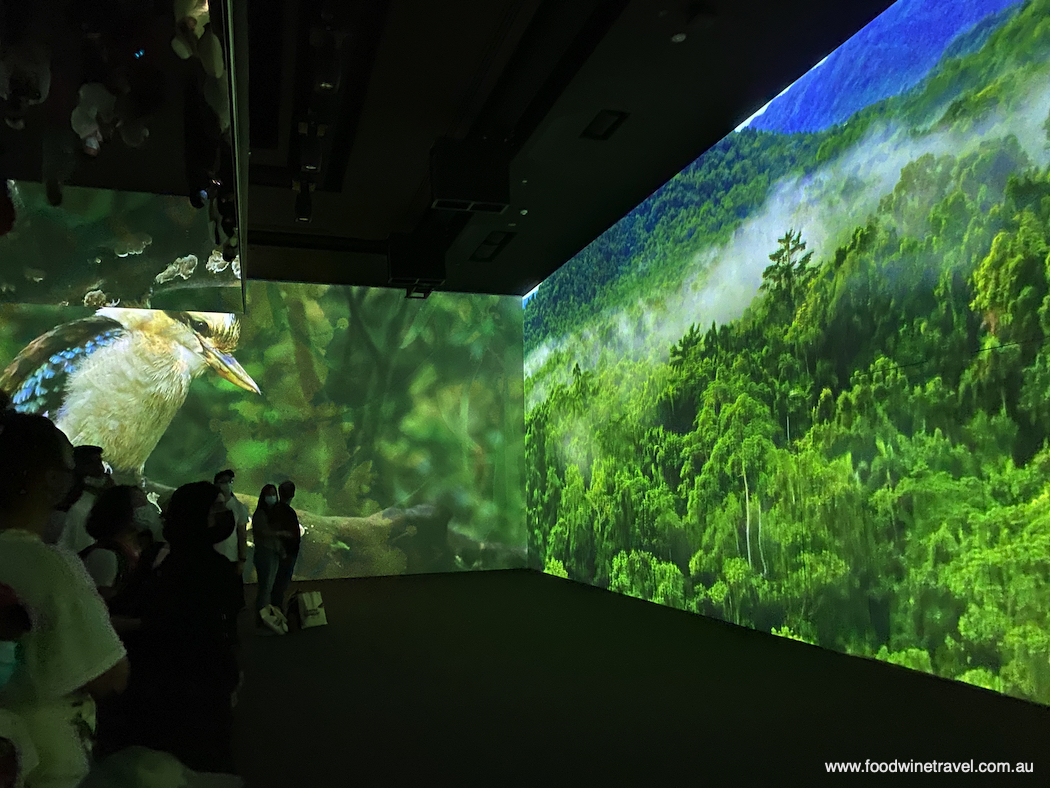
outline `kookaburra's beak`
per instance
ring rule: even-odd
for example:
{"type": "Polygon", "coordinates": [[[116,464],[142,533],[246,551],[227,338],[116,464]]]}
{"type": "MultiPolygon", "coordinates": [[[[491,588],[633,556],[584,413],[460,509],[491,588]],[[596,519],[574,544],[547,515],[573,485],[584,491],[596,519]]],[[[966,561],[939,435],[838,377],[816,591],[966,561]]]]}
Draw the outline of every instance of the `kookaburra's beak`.
{"type": "Polygon", "coordinates": [[[218,375],[239,387],[257,394],[261,394],[259,387],[232,355],[226,354],[218,350],[207,340],[202,338],[200,341],[205,361],[218,375]]]}

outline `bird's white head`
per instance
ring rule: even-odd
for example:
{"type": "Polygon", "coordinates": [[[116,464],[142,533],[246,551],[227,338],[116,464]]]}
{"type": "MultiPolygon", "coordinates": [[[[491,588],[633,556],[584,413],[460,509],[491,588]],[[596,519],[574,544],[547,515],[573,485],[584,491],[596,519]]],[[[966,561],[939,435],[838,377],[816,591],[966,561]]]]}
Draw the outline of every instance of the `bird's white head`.
{"type": "Polygon", "coordinates": [[[209,367],[225,379],[246,390],[261,394],[259,387],[232,355],[239,341],[240,327],[237,316],[229,313],[103,308],[98,313],[116,320],[132,331],[138,332],[149,341],[163,348],[181,350],[195,371],[209,367]]]}

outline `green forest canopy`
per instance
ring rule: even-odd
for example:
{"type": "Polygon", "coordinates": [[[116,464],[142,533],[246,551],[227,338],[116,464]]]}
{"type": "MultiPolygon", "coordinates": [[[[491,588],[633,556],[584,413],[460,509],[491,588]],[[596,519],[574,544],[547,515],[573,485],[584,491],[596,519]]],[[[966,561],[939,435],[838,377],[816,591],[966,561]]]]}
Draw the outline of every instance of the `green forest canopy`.
{"type": "MultiPolygon", "coordinates": [[[[1050,256],[1050,170],[1037,168],[1016,137],[991,135],[967,154],[923,155],[904,168],[894,188],[838,248],[817,262],[805,252],[805,228],[789,228],[770,252],[760,295],[741,318],[721,326],[691,327],[661,365],[627,358],[586,371],[577,364],[568,383],[554,383],[526,419],[530,560],[534,567],[636,596],[851,653],[870,656],[1050,704],[1050,256]]],[[[803,141],[752,132],[735,135],[580,259],[584,261],[535,296],[526,313],[528,345],[594,321],[600,305],[638,300],[643,277],[623,274],[650,260],[647,278],[689,256],[678,252],[720,242],[734,219],[704,225],[713,210],[728,216],[748,199],[759,205],[774,168],[788,171],[807,155],[826,160],[849,149],[876,118],[904,119],[918,136],[946,126],[965,131],[993,110],[1021,106],[1050,52],[1050,2],[1035,0],[988,39],[982,50],[942,64],[916,92],[871,107],[842,128],[803,141]],[[694,177],[711,180],[709,195],[731,182],[744,202],[727,198],[716,207],[694,194],[678,211],[655,209],[694,177]],[[747,164],[730,156],[737,146],[769,146],[771,165],[759,149],[747,164]],[[603,252],[614,264],[596,281],[603,252]],[[733,182],[730,165],[753,176],[733,182]]]]}
{"type": "Polygon", "coordinates": [[[544,281],[525,310],[525,356],[545,341],[569,335],[610,310],[630,306],[640,292],[656,292],[681,283],[696,254],[726,242],[749,215],[760,209],[779,180],[812,172],[854,147],[882,123],[891,122],[902,136],[917,140],[949,130],[965,134],[993,115],[1025,110],[1031,98],[1025,86],[1046,69],[1050,43],[1050,1],[1030,0],[1020,12],[1000,16],[1008,20],[978,50],[957,55],[953,48],[923,82],[903,95],[877,102],[842,124],[819,133],[786,135],[745,128],[724,138],[544,281]]]}

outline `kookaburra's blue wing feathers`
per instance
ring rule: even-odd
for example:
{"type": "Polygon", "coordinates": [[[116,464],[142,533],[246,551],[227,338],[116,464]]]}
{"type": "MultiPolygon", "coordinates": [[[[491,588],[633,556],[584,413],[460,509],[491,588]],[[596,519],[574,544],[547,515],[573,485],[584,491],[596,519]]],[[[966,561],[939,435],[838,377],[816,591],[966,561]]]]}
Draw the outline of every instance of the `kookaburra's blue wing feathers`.
{"type": "Polygon", "coordinates": [[[15,410],[55,417],[63,402],[66,381],[81,360],[100,348],[116,342],[126,334],[126,329],[116,320],[97,315],[61,325],[34,340],[22,350],[0,376],[0,388],[11,396],[15,410]]]}
{"type": "Polygon", "coordinates": [[[16,409],[49,416],[75,445],[100,445],[113,468],[141,475],[146,461],[185,401],[193,380],[209,369],[240,388],[259,394],[259,387],[233,356],[241,332],[237,316],[224,313],[178,312],[105,307],[92,317],[61,325],[30,343],[0,377],[0,384],[11,396],[16,409]]]}

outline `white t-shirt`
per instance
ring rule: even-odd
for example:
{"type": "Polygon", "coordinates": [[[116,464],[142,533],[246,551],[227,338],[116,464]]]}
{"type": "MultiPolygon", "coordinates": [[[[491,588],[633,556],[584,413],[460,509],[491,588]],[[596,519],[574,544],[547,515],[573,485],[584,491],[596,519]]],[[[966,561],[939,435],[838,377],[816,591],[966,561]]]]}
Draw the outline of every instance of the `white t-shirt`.
{"type": "Polygon", "coordinates": [[[104,588],[112,587],[117,578],[119,567],[117,555],[111,550],[99,548],[91,551],[84,560],[85,567],[97,587],[104,588]]]}
{"type": "Polygon", "coordinates": [[[93,725],[94,703],[80,688],[126,658],[126,650],[110,622],[109,613],[81,559],[62,548],[45,545],[36,534],[16,529],[0,530],[0,581],[11,587],[29,614],[33,629],[20,639],[22,662],[7,685],[0,690],[0,706],[17,714],[24,721],[41,763],[32,775],[35,781],[81,779],[87,772],[88,762],[76,723],[93,725]]]}
{"type": "Polygon", "coordinates": [[[86,532],[86,525],[88,517],[96,499],[96,495],[91,491],[85,491],[69,510],[66,515],[64,528],[59,544],[65,548],[75,556],[96,541],[86,532]]]}
{"type": "Polygon", "coordinates": [[[18,773],[16,779],[16,788],[23,788],[25,775],[35,769],[39,762],[35,746],[23,720],[18,715],[0,707],[0,738],[8,739],[14,745],[18,760],[18,773]]]}
{"type": "Polygon", "coordinates": [[[235,513],[236,526],[231,535],[221,542],[215,544],[215,550],[232,562],[237,562],[239,558],[238,553],[238,538],[247,524],[249,517],[248,509],[233,495],[227,502],[227,508],[235,513]]]}

